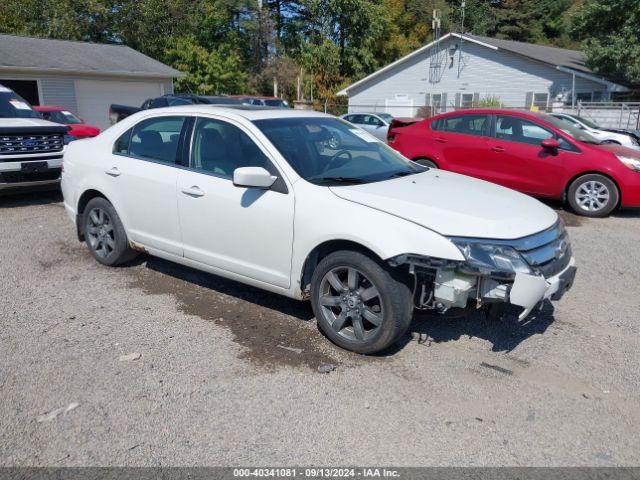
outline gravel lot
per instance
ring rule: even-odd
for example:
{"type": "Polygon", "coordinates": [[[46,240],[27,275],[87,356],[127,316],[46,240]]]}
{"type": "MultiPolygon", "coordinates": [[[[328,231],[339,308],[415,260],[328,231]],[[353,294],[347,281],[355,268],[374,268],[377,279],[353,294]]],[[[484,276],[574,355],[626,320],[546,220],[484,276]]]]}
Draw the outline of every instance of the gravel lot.
{"type": "Polygon", "coordinates": [[[99,266],[78,241],[56,193],[0,197],[0,464],[40,466],[127,465],[311,465],[315,466],[376,465],[410,466],[431,465],[639,465],[640,455],[640,332],[638,308],[640,277],[640,212],[622,212],[608,219],[588,220],[564,212],[580,269],[573,289],[562,301],[546,306],[537,318],[518,323],[514,318],[494,323],[479,315],[457,320],[414,319],[411,336],[392,354],[370,359],[336,349],[318,333],[310,306],[159,260],[142,256],[133,266],[113,269],[99,266]],[[329,361],[338,367],[328,375],[317,372],[318,366],[329,361]],[[142,355],[136,361],[119,358],[133,353],[142,355]]]}

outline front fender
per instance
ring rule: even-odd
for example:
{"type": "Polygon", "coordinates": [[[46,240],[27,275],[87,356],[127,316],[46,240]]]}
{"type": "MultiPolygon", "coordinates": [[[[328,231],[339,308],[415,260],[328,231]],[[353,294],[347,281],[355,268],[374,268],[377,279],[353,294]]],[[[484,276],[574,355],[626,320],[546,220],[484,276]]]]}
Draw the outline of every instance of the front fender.
{"type": "Polygon", "coordinates": [[[464,261],[464,257],[458,248],[444,236],[417,224],[384,212],[359,204],[342,199],[322,188],[318,189],[302,182],[296,182],[295,187],[298,192],[303,187],[305,194],[296,194],[296,210],[294,222],[294,241],[292,263],[292,286],[300,279],[308,255],[319,245],[332,240],[345,240],[362,245],[384,260],[407,253],[451,260],[464,261]]]}

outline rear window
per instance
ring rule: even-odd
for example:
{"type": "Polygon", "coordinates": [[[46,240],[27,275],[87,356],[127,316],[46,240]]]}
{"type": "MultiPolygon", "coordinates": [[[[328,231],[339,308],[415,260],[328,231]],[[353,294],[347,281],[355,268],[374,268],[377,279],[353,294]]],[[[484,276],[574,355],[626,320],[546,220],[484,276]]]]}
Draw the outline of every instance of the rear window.
{"type": "Polygon", "coordinates": [[[441,118],[431,123],[432,129],[439,131],[461,134],[479,136],[488,136],[489,132],[489,117],[486,115],[459,115],[441,118]]]}

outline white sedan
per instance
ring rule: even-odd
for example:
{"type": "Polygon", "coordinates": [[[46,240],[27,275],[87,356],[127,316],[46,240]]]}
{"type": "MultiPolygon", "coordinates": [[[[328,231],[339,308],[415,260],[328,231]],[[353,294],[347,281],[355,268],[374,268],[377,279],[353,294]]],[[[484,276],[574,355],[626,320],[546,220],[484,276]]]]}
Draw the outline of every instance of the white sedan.
{"type": "Polygon", "coordinates": [[[320,328],[336,344],[359,353],[374,353],[388,347],[408,331],[414,308],[444,315],[486,308],[494,314],[505,302],[521,307],[522,318],[543,300],[559,298],[573,283],[575,268],[567,235],[555,212],[532,198],[493,184],[412,163],[364,131],[334,117],[316,112],[189,105],[138,112],[92,139],[72,143],[65,154],[62,184],[65,208],[95,259],[106,266],[125,263],[140,251],[300,300],[310,299],[320,328]]]}
{"type": "Polygon", "coordinates": [[[390,114],[382,113],[355,113],[342,115],[341,118],[362,129],[370,133],[380,140],[386,143],[388,130],[393,118],[390,114]]]}
{"type": "Polygon", "coordinates": [[[640,150],[640,144],[634,136],[616,131],[605,129],[601,127],[594,122],[576,115],[561,113],[552,113],[549,115],[564,121],[581,130],[585,131],[602,143],[607,144],[615,144],[638,150],[640,150]]]}

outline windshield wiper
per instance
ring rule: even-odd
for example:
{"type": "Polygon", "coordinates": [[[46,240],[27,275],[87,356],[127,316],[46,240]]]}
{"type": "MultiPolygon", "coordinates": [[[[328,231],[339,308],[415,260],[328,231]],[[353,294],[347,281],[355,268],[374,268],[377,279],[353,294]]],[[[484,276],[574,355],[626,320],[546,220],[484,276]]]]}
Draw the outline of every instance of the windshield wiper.
{"type": "Polygon", "coordinates": [[[402,177],[419,173],[421,172],[401,171],[392,174],[385,178],[385,180],[389,179],[402,177]]]}
{"type": "Polygon", "coordinates": [[[358,184],[367,183],[367,181],[361,178],[354,177],[334,176],[328,176],[324,177],[312,177],[307,180],[315,182],[329,183],[333,182],[337,183],[354,184],[358,184]]]}

